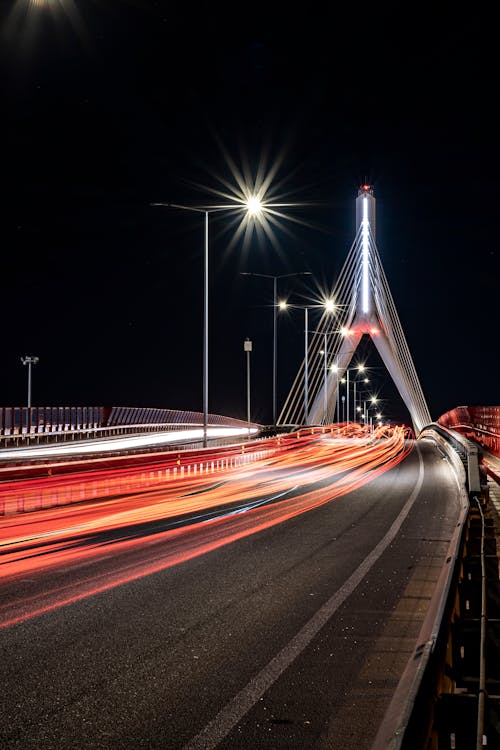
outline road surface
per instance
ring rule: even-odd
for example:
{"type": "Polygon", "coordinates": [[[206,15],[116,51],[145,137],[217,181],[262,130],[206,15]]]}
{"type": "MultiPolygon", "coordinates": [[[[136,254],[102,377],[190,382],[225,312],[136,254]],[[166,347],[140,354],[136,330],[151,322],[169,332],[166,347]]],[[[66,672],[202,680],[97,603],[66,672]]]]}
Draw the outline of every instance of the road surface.
{"type": "Polygon", "coordinates": [[[430,440],[384,448],[391,441],[351,441],[346,448],[326,434],[304,446],[304,452],[250,466],[210,480],[185,479],[183,487],[111,493],[105,501],[6,518],[0,523],[3,545],[0,620],[2,683],[0,746],[9,750],[208,749],[238,750],[292,748],[369,749],[401,675],[414,648],[460,513],[459,485],[450,466],[430,440]],[[165,513],[166,493],[173,512],[165,513]]]}

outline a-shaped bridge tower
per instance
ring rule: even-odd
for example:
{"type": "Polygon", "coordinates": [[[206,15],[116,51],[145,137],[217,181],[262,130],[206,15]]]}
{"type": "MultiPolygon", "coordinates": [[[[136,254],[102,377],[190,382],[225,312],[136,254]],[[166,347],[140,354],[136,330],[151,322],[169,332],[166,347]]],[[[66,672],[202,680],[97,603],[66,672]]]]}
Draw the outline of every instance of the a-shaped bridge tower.
{"type": "MultiPolygon", "coordinates": [[[[338,387],[342,378],[349,375],[349,365],[364,334],[370,337],[395,384],[409,412],[416,435],[432,421],[427,406],[380,259],[375,242],[375,200],[372,187],[364,184],[359,190],[356,202],[356,235],[333,293],[335,313],[324,313],[319,325],[309,338],[304,359],[278,420],[278,424],[317,424],[333,422],[336,404],[338,410],[338,387]]],[[[347,393],[349,415],[349,386],[347,393]]]]}

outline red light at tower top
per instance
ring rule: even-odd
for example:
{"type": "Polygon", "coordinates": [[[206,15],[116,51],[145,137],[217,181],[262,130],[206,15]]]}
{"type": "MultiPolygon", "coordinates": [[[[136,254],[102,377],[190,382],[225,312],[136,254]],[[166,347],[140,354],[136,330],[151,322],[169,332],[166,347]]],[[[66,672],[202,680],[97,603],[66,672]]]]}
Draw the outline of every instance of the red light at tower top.
{"type": "Polygon", "coordinates": [[[358,195],[365,194],[373,195],[373,186],[369,184],[365,183],[360,186],[359,190],[358,195]]]}

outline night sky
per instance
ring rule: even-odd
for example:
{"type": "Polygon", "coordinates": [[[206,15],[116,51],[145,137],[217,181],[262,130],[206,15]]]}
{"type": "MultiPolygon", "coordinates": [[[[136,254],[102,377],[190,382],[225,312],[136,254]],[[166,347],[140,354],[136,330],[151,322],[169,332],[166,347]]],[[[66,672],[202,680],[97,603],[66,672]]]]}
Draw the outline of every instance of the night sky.
{"type": "MultiPolygon", "coordinates": [[[[312,277],[279,280],[279,294],[299,303],[332,287],[354,238],[356,190],[365,180],[372,184],[377,202],[377,245],[432,418],[458,405],[498,404],[499,343],[497,337],[499,270],[497,183],[500,176],[497,55],[494,20],[469,7],[464,14],[455,3],[427,12],[422,5],[381,4],[302,8],[299,15],[291,7],[96,0],[1,0],[0,63],[2,155],[2,328],[1,405],[25,404],[27,373],[19,358],[27,353],[41,358],[33,373],[33,405],[120,405],[202,410],[202,340],[203,222],[196,214],[151,206],[155,201],[202,205],[222,202],[214,192],[235,183],[230,164],[254,176],[260,165],[275,170],[273,189],[286,201],[304,204],[290,209],[290,220],[270,239],[230,242],[235,230],[223,215],[210,218],[210,412],[244,418],[246,413],[245,337],[252,338],[252,417],[265,424],[272,420],[272,281],[241,276],[241,271],[279,275],[308,270],[312,277]]],[[[303,355],[303,316],[299,310],[279,319],[278,400],[284,400],[303,355]]],[[[369,341],[361,349],[388,418],[409,420],[369,341]]]]}

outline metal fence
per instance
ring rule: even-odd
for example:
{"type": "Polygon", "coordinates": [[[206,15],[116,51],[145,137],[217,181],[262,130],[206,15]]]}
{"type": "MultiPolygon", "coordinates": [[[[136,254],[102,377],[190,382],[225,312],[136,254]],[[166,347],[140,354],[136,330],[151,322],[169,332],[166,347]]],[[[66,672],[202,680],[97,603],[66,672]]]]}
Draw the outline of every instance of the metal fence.
{"type": "Polygon", "coordinates": [[[107,418],[106,407],[88,406],[84,407],[0,407],[0,436],[32,435],[80,430],[91,430],[103,426],[107,418]]]}
{"type": "MultiPolygon", "coordinates": [[[[0,407],[0,437],[13,437],[51,435],[62,433],[89,432],[114,429],[130,431],[134,429],[170,429],[178,425],[195,426],[203,426],[203,413],[199,412],[154,408],[90,406],[49,406],[45,407],[0,407]]],[[[208,424],[212,426],[226,426],[247,427],[248,423],[242,420],[220,415],[208,414],[208,424]]]]}

